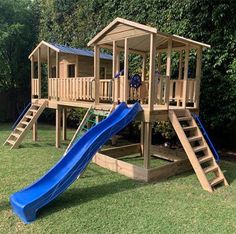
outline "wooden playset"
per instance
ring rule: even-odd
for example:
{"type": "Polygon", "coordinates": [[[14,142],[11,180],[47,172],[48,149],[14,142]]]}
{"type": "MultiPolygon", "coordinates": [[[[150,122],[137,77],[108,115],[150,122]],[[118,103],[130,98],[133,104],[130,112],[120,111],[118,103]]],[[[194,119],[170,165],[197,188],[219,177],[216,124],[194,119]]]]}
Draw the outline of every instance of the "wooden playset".
{"type": "Polygon", "coordinates": [[[228,185],[226,180],[212,153],[212,151],[191,113],[199,113],[199,104],[201,73],[202,52],[203,48],[210,48],[210,45],[199,42],[182,37],[161,32],[155,28],[120,18],[117,18],[89,41],[88,46],[94,48],[94,52],[81,50],[49,43],[41,42],[30,55],[31,67],[32,104],[12,133],[6,141],[13,148],[17,148],[22,141],[27,131],[33,128],[33,139],[37,141],[37,119],[45,108],[51,108],[56,110],[56,147],[60,147],[61,137],[66,140],[66,108],[82,107],[88,110],[73,139],[82,131],[86,131],[85,126],[89,126],[90,116],[107,116],[121,101],[131,104],[137,101],[141,102],[142,110],[134,120],[140,122],[141,128],[141,138],[139,144],[133,144],[106,149],[102,149],[93,157],[93,162],[103,167],[122,174],[131,178],[148,182],[167,178],[193,168],[203,188],[211,193],[218,184],[228,185]],[[162,156],[152,143],[152,126],[154,122],[170,120],[184,149],[186,156],[162,156]],[[132,55],[138,56],[142,60],[140,74],[136,74],[138,87],[130,87],[129,63],[132,55]],[[139,166],[120,160],[122,156],[141,154],[143,161],[143,166],[139,166]],[[153,156],[168,159],[172,163],[156,168],[151,168],[150,163],[153,156]],[[47,92],[42,96],[41,87],[42,79],[42,66],[45,62],[47,69],[47,92]],[[111,50],[112,56],[100,53],[101,49],[111,50]],[[173,61],[179,61],[175,65],[173,61]],[[213,175],[209,179],[209,174],[213,175]]]}

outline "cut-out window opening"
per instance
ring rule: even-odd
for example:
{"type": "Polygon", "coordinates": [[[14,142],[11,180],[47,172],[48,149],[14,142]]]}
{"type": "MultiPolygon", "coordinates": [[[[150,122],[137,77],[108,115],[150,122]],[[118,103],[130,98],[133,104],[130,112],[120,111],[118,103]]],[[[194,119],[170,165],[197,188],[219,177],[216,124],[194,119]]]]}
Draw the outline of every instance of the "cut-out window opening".
{"type": "Polygon", "coordinates": [[[68,67],[68,77],[75,77],[75,64],[69,64],[68,67]]]}

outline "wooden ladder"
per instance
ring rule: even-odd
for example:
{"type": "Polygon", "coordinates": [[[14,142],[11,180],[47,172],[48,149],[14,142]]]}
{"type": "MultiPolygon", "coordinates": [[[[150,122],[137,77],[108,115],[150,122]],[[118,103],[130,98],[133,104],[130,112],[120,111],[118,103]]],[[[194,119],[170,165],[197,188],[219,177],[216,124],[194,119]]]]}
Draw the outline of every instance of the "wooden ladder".
{"type": "Polygon", "coordinates": [[[5,142],[4,145],[8,144],[11,145],[11,149],[18,148],[27,133],[32,127],[33,125],[37,120],[43,111],[46,107],[47,103],[47,101],[44,101],[42,104],[34,103],[33,102],[28,110],[17,125],[16,126],[5,142]]]}
{"type": "Polygon", "coordinates": [[[216,186],[221,184],[227,186],[228,183],[225,177],[215,159],[212,153],[197,124],[191,114],[189,110],[185,109],[181,110],[169,110],[169,118],[187,155],[194,170],[203,189],[208,191],[212,193],[216,186]]]}
{"type": "Polygon", "coordinates": [[[71,147],[75,141],[77,139],[83,135],[86,131],[97,123],[95,119],[96,116],[105,118],[112,112],[113,108],[113,106],[110,111],[101,109],[97,109],[92,106],[94,105],[91,105],[89,109],[88,109],[81,122],[75,133],[72,138],[64,154],[65,155],[71,147]]]}

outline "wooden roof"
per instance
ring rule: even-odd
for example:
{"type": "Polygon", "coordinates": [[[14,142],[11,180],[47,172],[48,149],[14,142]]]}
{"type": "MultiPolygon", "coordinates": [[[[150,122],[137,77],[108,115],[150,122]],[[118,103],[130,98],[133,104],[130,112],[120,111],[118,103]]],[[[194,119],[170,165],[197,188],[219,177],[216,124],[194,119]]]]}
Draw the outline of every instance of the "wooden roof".
{"type": "Polygon", "coordinates": [[[89,41],[88,46],[92,46],[96,44],[105,47],[111,47],[114,40],[117,41],[117,46],[123,48],[124,38],[129,38],[129,48],[137,51],[144,52],[149,51],[150,37],[150,33],[156,34],[156,39],[157,49],[167,49],[167,43],[168,39],[172,39],[172,48],[176,48],[184,46],[188,44],[192,47],[200,47],[198,46],[210,48],[210,45],[200,42],[179,36],[161,32],[156,29],[156,28],[148,26],[131,21],[121,18],[117,18],[107,26],[93,38],[89,41]]]}
{"type": "MultiPolygon", "coordinates": [[[[90,50],[86,49],[76,48],[58,44],[50,43],[45,41],[41,41],[38,45],[31,53],[29,56],[30,59],[35,53],[36,53],[38,48],[40,48],[42,49],[41,53],[43,58],[47,59],[46,58],[46,48],[48,47],[57,52],[61,53],[77,55],[82,56],[90,57],[94,57],[94,52],[90,50]]],[[[108,54],[104,53],[100,53],[100,58],[103,59],[112,60],[112,56],[108,54]]]]}

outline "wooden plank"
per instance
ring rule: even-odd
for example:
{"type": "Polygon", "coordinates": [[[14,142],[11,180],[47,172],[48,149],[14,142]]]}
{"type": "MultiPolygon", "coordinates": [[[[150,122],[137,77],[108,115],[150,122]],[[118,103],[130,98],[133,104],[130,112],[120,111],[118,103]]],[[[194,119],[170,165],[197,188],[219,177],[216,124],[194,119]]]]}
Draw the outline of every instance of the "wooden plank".
{"type": "Polygon", "coordinates": [[[126,176],[133,179],[147,182],[147,170],[141,167],[139,167],[129,163],[113,158],[112,158],[101,153],[96,153],[96,154],[93,159],[93,163],[94,163],[102,167],[118,173],[126,176]]]}
{"type": "Polygon", "coordinates": [[[196,73],[195,80],[196,78],[195,94],[195,103],[194,107],[197,108],[199,108],[200,96],[200,91],[201,75],[202,58],[202,47],[201,47],[197,50],[196,67],[196,73]]]}
{"type": "Polygon", "coordinates": [[[67,140],[67,111],[66,107],[64,107],[62,113],[62,140],[67,140]]]}
{"type": "Polygon", "coordinates": [[[106,149],[102,149],[100,152],[105,155],[115,158],[117,158],[134,154],[140,153],[140,144],[138,143],[136,144],[132,144],[123,146],[113,147],[106,149]]]}
{"type": "Polygon", "coordinates": [[[112,68],[112,78],[115,79],[115,86],[113,99],[115,103],[118,103],[118,79],[120,78],[115,78],[115,76],[117,72],[117,48],[116,41],[113,41],[113,53],[112,68]]]}
{"type": "Polygon", "coordinates": [[[153,168],[148,170],[148,182],[156,181],[160,181],[165,180],[170,177],[173,176],[180,174],[187,171],[192,170],[192,167],[188,159],[184,159],[186,160],[181,160],[174,162],[168,164],[157,168],[153,168]]]}
{"type": "Polygon", "coordinates": [[[41,49],[39,46],[38,51],[38,97],[40,100],[41,96],[41,78],[42,74],[41,67],[41,49]]]}
{"type": "Polygon", "coordinates": [[[57,108],[56,111],[56,145],[55,143],[56,148],[60,148],[61,138],[61,109],[57,108]]]}
{"type": "Polygon", "coordinates": [[[56,77],[55,82],[56,80],[55,85],[55,96],[56,100],[60,99],[58,97],[58,86],[59,72],[59,54],[60,53],[56,52],[56,77]]]}
{"type": "Polygon", "coordinates": [[[186,108],[187,96],[187,90],[188,86],[187,84],[188,78],[188,74],[189,58],[189,45],[186,45],[185,51],[185,55],[184,70],[183,88],[183,107],[186,108]]]}
{"type": "Polygon", "coordinates": [[[166,98],[165,103],[168,110],[169,108],[169,97],[170,87],[169,82],[171,78],[171,63],[172,47],[172,40],[170,39],[169,38],[168,43],[167,55],[166,70],[166,92],[165,96],[166,98]]]}
{"type": "Polygon", "coordinates": [[[37,141],[38,140],[38,136],[37,132],[38,134],[37,128],[38,126],[37,121],[33,124],[32,131],[32,135],[33,141],[37,141]]]}
{"type": "Polygon", "coordinates": [[[144,158],[144,168],[149,169],[150,167],[150,160],[151,154],[150,150],[151,140],[151,135],[152,127],[150,122],[144,122],[143,127],[143,152],[142,154],[144,158]]]}
{"type": "Polygon", "coordinates": [[[125,46],[124,51],[125,49],[124,54],[124,80],[123,87],[120,88],[123,89],[124,94],[123,95],[123,100],[121,100],[127,102],[129,96],[129,92],[128,77],[128,63],[129,51],[128,42],[128,38],[125,38],[124,43],[124,48],[125,46]]]}
{"type": "Polygon", "coordinates": [[[95,45],[94,48],[94,69],[95,85],[95,105],[98,104],[99,104],[99,88],[100,72],[100,50],[99,46],[95,45]]]}
{"type": "Polygon", "coordinates": [[[149,77],[149,92],[148,107],[151,112],[154,108],[154,82],[155,70],[155,66],[156,48],[156,35],[154,34],[150,34],[150,60],[149,77]]]}

